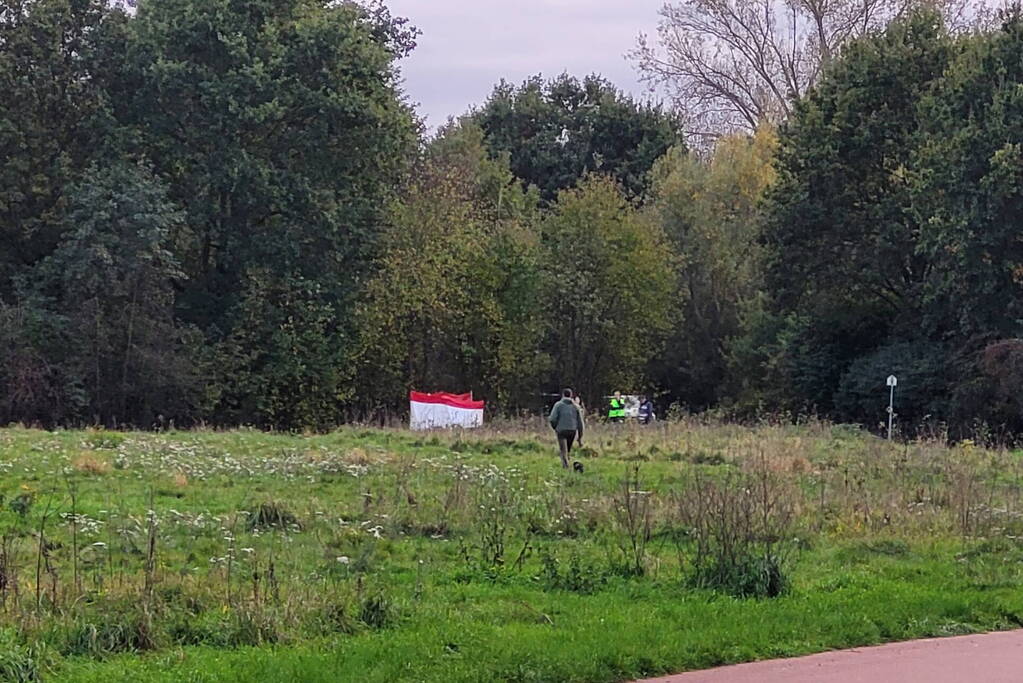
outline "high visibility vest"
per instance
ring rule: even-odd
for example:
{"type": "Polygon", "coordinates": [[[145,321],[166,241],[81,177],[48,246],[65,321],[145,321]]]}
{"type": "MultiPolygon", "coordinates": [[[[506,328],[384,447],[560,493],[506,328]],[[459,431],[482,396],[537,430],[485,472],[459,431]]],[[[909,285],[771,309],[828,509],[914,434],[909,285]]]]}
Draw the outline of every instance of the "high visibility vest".
{"type": "Polygon", "coordinates": [[[626,418],[625,404],[624,401],[612,398],[610,402],[610,409],[607,416],[611,419],[620,418],[626,418]]]}

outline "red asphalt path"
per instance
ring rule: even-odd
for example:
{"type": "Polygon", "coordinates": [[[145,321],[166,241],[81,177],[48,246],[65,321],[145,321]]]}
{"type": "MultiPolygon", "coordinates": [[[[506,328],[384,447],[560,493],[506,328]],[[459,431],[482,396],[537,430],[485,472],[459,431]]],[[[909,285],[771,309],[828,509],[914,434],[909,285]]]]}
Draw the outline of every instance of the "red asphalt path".
{"type": "Polygon", "coordinates": [[[930,639],[837,651],[790,659],[755,662],[687,673],[637,683],[1023,683],[1023,630],[1008,632],[930,639]]]}

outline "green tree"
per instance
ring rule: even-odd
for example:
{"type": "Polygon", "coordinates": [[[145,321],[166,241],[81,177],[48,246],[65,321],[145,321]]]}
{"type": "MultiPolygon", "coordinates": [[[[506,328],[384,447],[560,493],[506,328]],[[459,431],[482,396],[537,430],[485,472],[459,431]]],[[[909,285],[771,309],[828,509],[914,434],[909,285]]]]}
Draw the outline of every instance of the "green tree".
{"type": "Polygon", "coordinates": [[[9,424],[16,422],[54,426],[69,424],[78,418],[87,402],[80,377],[70,363],[65,362],[68,350],[74,348],[75,340],[69,332],[67,320],[53,309],[52,303],[34,292],[18,290],[16,303],[10,304],[0,301],[0,388],[0,423],[9,424]]]}
{"type": "Polygon", "coordinates": [[[924,322],[931,335],[954,335],[961,339],[988,333],[1017,337],[1023,329],[1023,245],[1020,241],[1018,225],[1023,213],[1023,16],[1018,5],[1005,14],[1001,29],[971,38],[934,91],[921,104],[922,137],[914,163],[913,209],[921,230],[917,253],[934,266],[925,299],[929,312],[924,322]]]}
{"type": "Polygon", "coordinates": [[[400,23],[350,2],[330,3],[317,0],[142,0],[135,18],[109,28],[106,43],[124,51],[120,68],[112,68],[105,83],[119,121],[135,130],[135,137],[188,216],[175,238],[188,279],[178,307],[187,321],[224,328],[249,273],[260,270],[320,283],[342,316],[372,255],[382,210],[391,197],[416,138],[412,114],[400,96],[395,60],[412,46],[400,23]]]}
{"type": "Polygon", "coordinates": [[[873,426],[886,427],[886,401],[884,379],[890,375],[896,375],[898,379],[896,413],[900,432],[912,431],[927,418],[943,419],[949,416],[948,396],[949,392],[947,366],[948,350],[943,343],[917,341],[894,342],[854,360],[842,378],[835,399],[835,414],[841,419],[865,422],[873,426]]]}
{"type": "Polygon", "coordinates": [[[103,107],[103,96],[90,65],[96,33],[107,14],[106,3],[99,0],[1,0],[0,5],[0,90],[4,99],[0,111],[0,295],[0,299],[9,299],[15,291],[14,277],[39,263],[54,250],[61,237],[68,187],[87,166],[96,143],[93,122],[103,107]]]}
{"type": "Polygon", "coordinates": [[[785,384],[798,393],[788,407],[806,407],[828,412],[844,371],[855,358],[872,351],[891,337],[907,339],[920,331],[923,314],[921,303],[934,267],[932,259],[917,249],[921,225],[913,206],[912,160],[921,129],[918,113],[920,99],[933,89],[954,55],[954,45],[937,14],[922,11],[890,25],[884,33],[851,43],[826,72],[818,86],[796,105],[793,117],[782,127],[777,162],[778,179],[769,194],[764,233],[767,250],[766,282],[775,319],[761,318],[761,322],[787,331],[789,379],[785,384]]]}
{"type": "Polygon", "coordinates": [[[535,388],[542,359],[537,356],[543,321],[539,314],[539,242],[533,225],[537,197],[524,191],[502,162],[488,159],[479,128],[467,121],[445,128],[429,146],[403,198],[395,204],[375,276],[368,282],[359,316],[362,335],[359,356],[361,404],[367,408],[391,407],[403,401],[408,390],[474,390],[478,395],[504,407],[520,404],[530,387],[535,388]]]}
{"type": "Polygon", "coordinates": [[[553,360],[552,386],[575,386],[588,401],[596,401],[607,391],[637,389],[645,380],[643,371],[649,361],[660,352],[664,337],[673,324],[675,285],[675,258],[659,224],[640,215],[611,178],[591,175],[576,189],[563,191],[542,226],[546,257],[546,289],[542,297],[549,328],[548,348],[553,360]]]}
{"type": "Polygon", "coordinates": [[[191,354],[197,344],[191,332],[174,319],[174,283],[183,277],[170,246],[170,236],[182,222],[182,215],[168,199],[165,187],[144,166],[117,161],[91,167],[83,179],[69,189],[69,207],[64,238],[54,253],[41,263],[35,277],[67,321],[67,333],[74,342],[63,359],[79,379],[88,399],[89,411],[86,417],[100,423],[124,423],[150,426],[157,416],[182,419],[194,415],[198,383],[191,354]]]}
{"type": "Polygon", "coordinates": [[[205,397],[205,408],[216,423],[251,424],[264,428],[293,429],[301,428],[328,429],[338,424],[345,401],[350,397],[351,374],[345,344],[346,336],[339,326],[335,305],[328,291],[316,281],[305,279],[299,272],[283,273],[254,268],[247,273],[241,286],[240,301],[231,309],[230,334],[204,359],[207,372],[214,380],[205,397]]]}
{"type": "Polygon", "coordinates": [[[647,210],[662,227],[679,256],[677,301],[683,310],[684,323],[673,332],[664,354],[657,358],[651,368],[654,380],[670,399],[680,401],[697,410],[716,405],[728,383],[727,345],[741,332],[744,317],[759,301],[763,285],[760,237],[762,197],[774,178],[772,163],[777,141],[772,130],[763,126],[754,136],[736,136],[719,139],[710,158],[673,149],[654,166],[647,210]]]}
{"type": "Polygon", "coordinates": [[[380,228],[416,143],[416,123],[400,92],[396,60],[409,51],[416,32],[381,8],[369,9],[356,3],[315,0],[141,0],[134,16],[115,14],[97,33],[97,63],[115,125],[109,135],[122,151],[148,158],[185,218],[172,227],[168,242],[182,269],[175,296],[177,318],[204,331],[209,348],[205,358],[218,381],[208,386],[203,411],[213,419],[285,428],[329,425],[340,419],[339,409],[350,391],[351,368],[342,366],[351,335],[353,305],[375,255],[380,228]]]}
{"type": "Polygon", "coordinates": [[[641,197],[646,190],[648,173],[656,159],[673,146],[681,145],[679,120],[658,106],[638,103],[601,77],[593,75],[581,81],[566,74],[545,83],[541,76],[531,78],[518,87],[503,81],[496,86],[487,102],[470,116],[483,128],[492,155],[509,154],[512,173],[526,183],[537,186],[545,200],[553,201],[561,190],[573,187],[588,173],[606,174],[615,178],[631,197],[641,197]]]}

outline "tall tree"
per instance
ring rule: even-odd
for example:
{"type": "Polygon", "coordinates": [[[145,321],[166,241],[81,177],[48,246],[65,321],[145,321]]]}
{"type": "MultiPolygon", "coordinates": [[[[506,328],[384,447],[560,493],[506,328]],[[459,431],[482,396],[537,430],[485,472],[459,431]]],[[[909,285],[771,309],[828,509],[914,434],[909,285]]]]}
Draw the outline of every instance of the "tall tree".
{"type": "Polygon", "coordinates": [[[966,26],[984,14],[965,0],[839,0],[833,1],[811,0],[684,0],[680,2],[666,2],[660,12],[659,47],[643,34],[631,55],[648,82],[664,87],[686,119],[687,134],[701,140],[737,131],[752,132],[763,123],[779,124],[791,114],[794,102],[808,93],[828,63],[835,59],[849,41],[876,31],[915,7],[931,6],[943,13],[949,26],[966,26]]]}
{"type": "Polygon", "coordinates": [[[178,306],[187,319],[206,326],[229,326],[230,307],[251,269],[298,274],[327,288],[338,301],[351,295],[372,254],[381,208],[387,203],[416,135],[410,110],[400,97],[394,60],[411,48],[411,37],[399,22],[375,15],[352,2],[324,2],[320,0],[142,0],[135,18],[125,23],[120,38],[112,27],[108,42],[125,50],[121,68],[112,70],[106,81],[119,120],[134,127],[139,141],[189,219],[175,236],[189,280],[178,306]]]}
{"type": "Polygon", "coordinates": [[[537,186],[545,200],[553,202],[560,190],[573,187],[588,173],[604,174],[615,178],[630,196],[641,197],[646,188],[647,175],[654,162],[672,146],[680,144],[678,120],[658,106],[640,103],[623,93],[606,80],[594,75],[581,80],[563,75],[549,82],[536,75],[518,87],[503,81],[497,85],[487,102],[470,116],[483,128],[492,155],[509,154],[512,172],[524,182],[537,186]]]}
{"type": "Polygon", "coordinates": [[[359,316],[361,332],[359,375],[364,407],[393,406],[404,398],[408,389],[473,391],[503,408],[521,404],[530,389],[535,390],[542,361],[538,355],[542,323],[538,298],[541,290],[539,241],[533,223],[537,197],[524,191],[501,160],[489,160],[480,129],[468,121],[446,127],[429,146],[403,198],[395,205],[376,274],[368,283],[359,316]]]}
{"type": "Polygon", "coordinates": [[[98,423],[123,423],[150,426],[156,417],[187,419],[194,416],[198,392],[192,354],[198,345],[191,333],[175,321],[173,282],[183,276],[170,249],[170,236],[184,218],[167,198],[166,190],[144,166],[114,161],[103,168],[93,166],[82,180],[69,189],[69,208],[64,239],[52,255],[41,263],[35,278],[65,319],[76,345],[64,352],[64,362],[80,380],[90,407],[86,417],[98,423]]]}
{"type": "Polygon", "coordinates": [[[649,361],[661,350],[663,339],[673,322],[674,302],[674,256],[659,224],[643,217],[625,197],[612,179],[599,176],[586,177],[577,189],[563,191],[543,226],[548,286],[543,299],[550,332],[547,343],[553,362],[552,385],[576,386],[587,401],[597,401],[607,391],[638,389],[645,379],[643,371],[649,361]]]}
{"type": "Polygon", "coordinates": [[[672,334],[664,354],[657,358],[651,369],[661,390],[671,398],[697,410],[716,405],[727,385],[727,349],[729,342],[741,332],[744,314],[756,303],[763,288],[763,261],[760,240],[762,198],[774,178],[773,161],[777,136],[765,125],[752,137],[740,135],[720,139],[710,158],[674,149],[655,165],[648,211],[664,230],[679,256],[678,287],[684,322],[672,334]]]}
{"type": "Polygon", "coordinates": [[[234,370],[209,396],[209,417],[283,427],[323,426],[336,418],[349,390],[342,381],[351,374],[339,369],[352,338],[351,313],[361,283],[368,274],[384,215],[416,144],[416,123],[400,91],[396,60],[412,48],[415,31],[382,9],[370,10],[356,3],[303,0],[141,0],[135,16],[103,25],[104,81],[117,122],[127,130],[121,140],[148,158],[186,217],[169,236],[184,272],[176,295],[177,316],[206,333],[215,368],[234,370]]]}
{"type": "MultiPolygon", "coordinates": [[[[842,374],[855,357],[871,352],[893,335],[905,339],[919,333],[923,313],[921,303],[934,262],[916,248],[921,225],[912,208],[911,163],[920,128],[918,104],[941,77],[953,54],[953,42],[936,12],[923,12],[893,23],[883,34],[852,42],[826,73],[819,85],[797,105],[790,121],[782,128],[777,163],[778,179],[770,191],[764,233],[767,250],[766,281],[776,319],[762,318],[761,323],[774,330],[788,378],[785,383],[800,399],[797,406],[829,411],[842,374]]],[[[760,344],[766,354],[773,344],[760,344]]]]}
{"type": "Polygon", "coordinates": [[[935,265],[926,296],[928,314],[924,322],[931,334],[954,335],[961,339],[989,333],[1015,337],[1023,333],[1023,250],[1018,227],[1023,215],[1023,16],[1018,4],[1005,14],[1000,29],[971,39],[932,93],[921,104],[922,138],[914,161],[913,208],[921,227],[919,254],[935,265]]]}
{"type": "Polygon", "coordinates": [[[909,169],[919,129],[918,103],[942,75],[953,53],[951,41],[937,14],[923,13],[893,24],[883,35],[851,44],[816,90],[798,104],[793,120],[782,131],[778,162],[779,179],[772,190],[765,238],[770,248],[769,287],[789,309],[843,311],[902,320],[907,327],[918,325],[921,288],[929,276],[932,264],[915,250],[920,227],[911,208],[911,175],[909,169]]]}
{"type": "Polygon", "coordinates": [[[14,291],[13,276],[38,263],[53,251],[60,239],[69,186],[88,164],[97,140],[91,125],[103,106],[103,96],[90,66],[96,32],[108,11],[101,0],[1,0],[0,5],[0,90],[3,94],[3,104],[0,108],[0,291],[0,300],[10,299],[14,291]]]}

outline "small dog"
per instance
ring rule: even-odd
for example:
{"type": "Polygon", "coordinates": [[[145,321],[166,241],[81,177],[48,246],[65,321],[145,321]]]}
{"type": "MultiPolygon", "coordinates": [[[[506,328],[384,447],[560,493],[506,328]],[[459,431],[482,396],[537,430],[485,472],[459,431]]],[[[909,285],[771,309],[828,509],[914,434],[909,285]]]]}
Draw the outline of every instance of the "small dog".
{"type": "Polygon", "coordinates": [[[573,464],[573,470],[578,473],[580,473],[580,474],[584,472],[584,467],[582,463],[578,461],[574,461],[573,464]]]}

